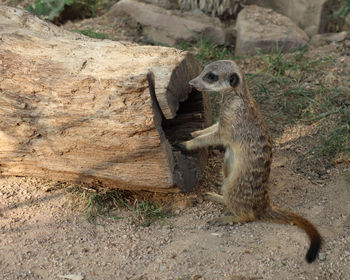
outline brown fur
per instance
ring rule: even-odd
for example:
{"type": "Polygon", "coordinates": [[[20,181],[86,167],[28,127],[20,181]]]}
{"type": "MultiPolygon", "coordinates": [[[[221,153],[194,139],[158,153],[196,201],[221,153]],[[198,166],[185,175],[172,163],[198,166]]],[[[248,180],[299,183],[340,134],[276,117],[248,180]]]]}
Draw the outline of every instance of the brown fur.
{"type": "Polygon", "coordinates": [[[220,92],[224,95],[221,104],[219,122],[208,128],[192,133],[193,139],[179,144],[180,148],[191,150],[212,145],[224,145],[226,148],[223,171],[224,175],[224,182],[221,189],[222,195],[207,192],[206,197],[211,200],[224,204],[232,215],[216,218],[210,223],[221,225],[258,220],[279,223],[294,224],[305,231],[310,238],[311,244],[306,257],[308,262],[314,261],[320,248],[321,238],[317,230],[309,221],[297,214],[271,206],[269,195],[269,177],[272,158],[272,145],[268,130],[255,101],[252,97],[247,86],[244,75],[233,61],[227,61],[223,60],[212,63],[206,66],[201,74],[189,83],[199,91],[211,91],[220,92]],[[212,76],[208,78],[209,72],[212,76]]]}

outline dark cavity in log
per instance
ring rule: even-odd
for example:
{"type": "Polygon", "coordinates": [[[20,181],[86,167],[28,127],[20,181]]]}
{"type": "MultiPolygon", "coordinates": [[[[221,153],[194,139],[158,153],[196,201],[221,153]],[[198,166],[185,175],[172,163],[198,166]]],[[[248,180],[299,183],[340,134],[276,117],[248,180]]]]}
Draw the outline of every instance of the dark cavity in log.
{"type": "MultiPolygon", "coordinates": [[[[175,118],[171,119],[162,118],[162,127],[166,138],[171,145],[191,139],[190,133],[205,128],[211,124],[210,112],[210,108],[208,96],[204,95],[200,92],[194,90],[188,95],[188,99],[179,103],[179,110],[178,110],[175,118]]],[[[204,164],[207,160],[207,149],[202,149],[191,152],[185,152],[172,148],[175,163],[174,166],[175,181],[181,191],[190,191],[198,182],[204,168],[204,164]]]]}
{"type": "Polygon", "coordinates": [[[206,148],[191,152],[180,151],[173,147],[173,144],[181,142],[186,140],[191,139],[191,132],[202,129],[210,125],[212,121],[211,116],[211,108],[208,95],[206,95],[194,90],[188,94],[188,98],[184,101],[179,103],[179,108],[174,119],[166,119],[163,114],[157,101],[154,89],[154,79],[153,74],[149,73],[147,77],[148,78],[150,93],[152,100],[154,112],[154,117],[157,128],[163,144],[163,148],[167,150],[169,161],[173,163],[173,179],[176,186],[182,191],[190,191],[198,182],[206,163],[208,154],[206,148]]]}

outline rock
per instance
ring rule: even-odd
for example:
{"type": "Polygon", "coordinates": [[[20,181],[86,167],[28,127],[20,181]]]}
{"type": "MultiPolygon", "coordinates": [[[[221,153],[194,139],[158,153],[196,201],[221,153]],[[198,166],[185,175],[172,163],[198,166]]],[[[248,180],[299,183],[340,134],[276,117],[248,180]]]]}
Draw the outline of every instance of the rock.
{"type": "Polygon", "coordinates": [[[246,3],[252,4],[256,4],[267,8],[271,8],[276,11],[290,18],[301,28],[310,36],[319,33],[323,33],[328,31],[328,23],[332,20],[331,15],[332,11],[338,7],[339,7],[339,0],[295,0],[291,1],[281,0],[247,0],[246,3]]]}
{"type": "Polygon", "coordinates": [[[158,43],[169,45],[174,45],[181,40],[190,41],[195,41],[197,36],[198,37],[210,38],[215,44],[223,44],[225,41],[225,35],[223,29],[215,26],[215,23],[205,23],[197,21],[193,17],[190,19],[176,15],[176,12],[169,11],[153,5],[146,4],[131,0],[121,0],[113,6],[113,10],[117,13],[121,10],[127,13],[141,24],[143,33],[145,37],[158,43]]]}
{"type": "Polygon", "coordinates": [[[266,8],[270,8],[290,18],[310,36],[319,33],[323,33],[328,31],[328,23],[332,20],[331,13],[339,7],[339,0],[295,0],[291,1],[281,0],[178,0],[178,4],[182,10],[192,10],[197,8],[203,11],[203,12],[212,16],[217,16],[222,19],[226,19],[231,18],[235,19],[242,8],[247,5],[258,5],[266,8]]]}
{"type": "Polygon", "coordinates": [[[322,261],[326,259],[326,254],[324,253],[319,253],[319,260],[322,261]]]}
{"type": "Polygon", "coordinates": [[[161,7],[165,9],[179,9],[179,5],[178,0],[144,0],[143,2],[150,4],[156,5],[161,7]]]}
{"type": "Polygon", "coordinates": [[[220,27],[220,28],[223,27],[220,20],[218,18],[214,17],[208,16],[198,9],[194,9],[196,10],[180,13],[174,11],[173,13],[176,15],[184,17],[186,19],[198,22],[205,24],[211,24],[209,25],[220,27]]]}
{"type": "Polygon", "coordinates": [[[270,52],[272,49],[276,48],[276,41],[280,47],[286,41],[283,51],[287,51],[306,45],[309,39],[307,34],[302,30],[289,18],[277,13],[271,9],[264,8],[254,5],[246,6],[239,14],[237,19],[236,28],[237,34],[235,55],[252,55],[256,54],[255,48],[259,48],[264,53],[270,52]]]}
{"type": "Polygon", "coordinates": [[[345,31],[341,31],[343,32],[335,33],[331,33],[317,34],[311,37],[310,44],[316,47],[322,46],[331,43],[336,42],[341,42],[348,38],[350,38],[350,33],[345,31]]]}

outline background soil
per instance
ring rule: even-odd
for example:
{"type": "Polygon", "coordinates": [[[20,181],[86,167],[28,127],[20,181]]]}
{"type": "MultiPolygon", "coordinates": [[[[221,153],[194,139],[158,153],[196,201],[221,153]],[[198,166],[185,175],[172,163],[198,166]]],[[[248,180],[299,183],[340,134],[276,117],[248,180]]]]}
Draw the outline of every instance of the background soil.
{"type": "MultiPolygon", "coordinates": [[[[345,158],[332,166],[322,167],[326,171],[320,176],[315,176],[314,170],[321,166],[306,166],[304,159],[307,152],[316,140],[314,126],[292,124],[287,126],[273,127],[274,145],[274,158],[271,177],[271,193],[273,204],[297,212],[312,221],[318,228],[324,240],[319,259],[310,265],[304,260],[309,243],[306,235],[295,226],[262,223],[258,222],[224,227],[207,227],[208,220],[225,213],[221,206],[201,200],[201,194],[209,190],[219,192],[222,152],[216,149],[212,150],[209,162],[202,180],[194,192],[186,194],[139,194],[151,200],[160,201],[171,213],[170,217],[159,220],[146,228],[132,224],[132,212],[125,209],[118,210],[119,220],[106,216],[99,217],[94,223],[90,223],[75,197],[68,190],[70,185],[31,178],[9,177],[0,177],[0,279],[60,279],[60,275],[80,275],[85,279],[254,279],[350,279],[350,188],[349,161],[345,158]]],[[[332,56],[336,63],[313,75],[320,77],[330,77],[330,83],[349,82],[350,59],[335,45],[309,51],[308,56],[315,56],[320,53],[332,56]]],[[[97,29],[103,17],[95,20],[91,19],[65,25],[69,29],[97,29]]],[[[125,21],[119,23],[124,29],[102,30],[112,38],[132,38],[136,33],[132,30],[125,30],[125,21]]],[[[239,61],[247,73],[254,72],[259,63],[256,58],[239,61]]],[[[264,116],[268,118],[270,114],[267,107],[262,106],[264,116]]]]}
{"type": "MultiPolygon", "coordinates": [[[[305,234],[294,226],[271,224],[257,222],[248,224],[222,227],[207,227],[207,221],[214,217],[222,214],[223,208],[210,202],[202,201],[200,197],[201,185],[195,193],[187,194],[168,195],[169,203],[172,203],[174,216],[153,223],[148,227],[137,227],[131,223],[132,213],[121,209],[118,215],[125,218],[120,220],[104,217],[100,218],[94,223],[89,223],[83,212],[73,206],[74,202],[63,189],[56,189],[53,183],[30,178],[0,178],[1,217],[0,222],[0,279],[59,279],[59,275],[82,275],[86,279],[350,279],[350,259],[349,180],[339,175],[338,169],[332,169],[328,172],[329,177],[314,183],[304,175],[293,171],[292,163],[297,159],[280,145],[276,145],[271,179],[272,199],[276,205],[296,211],[311,220],[319,229],[324,239],[320,259],[309,265],[304,259],[309,243],[305,234]],[[49,188],[54,189],[49,192],[44,192],[49,188]]],[[[218,171],[217,156],[213,155],[208,166],[208,173],[218,171]]],[[[205,181],[204,190],[215,186],[205,181]]],[[[154,199],[160,196],[165,197],[156,193],[154,199]]]]}

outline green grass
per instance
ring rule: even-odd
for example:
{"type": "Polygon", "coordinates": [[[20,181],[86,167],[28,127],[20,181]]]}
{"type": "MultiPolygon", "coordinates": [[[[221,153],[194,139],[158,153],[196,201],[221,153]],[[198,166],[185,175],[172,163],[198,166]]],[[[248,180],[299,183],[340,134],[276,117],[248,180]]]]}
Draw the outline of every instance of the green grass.
{"type": "Polygon", "coordinates": [[[135,204],[134,209],[133,223],[140,226],[146,227],[158,220],[163,220],[165,217],[164,213],[163,213],[161,205],[157,203],[148,201],[142,201],[135,204]]]}
{"type": "Polygon", "coordinates": [[[106,35],[106,34],[93,31],[91,29],[81,30],[76,30],[78,29],[74,30],[73,31],[84,35],[92,38],[101,39],[108,39],[108,35],[106,35]]]}
{"type": "MultiPolygon", "coordinates": [[[[28,5],[26,8],[28,11],[38,16],[50,21],[55,21],[61,17],[65,11],[67,11],[65,17],[68,17],[68,19],[80,18],[91,17],[95,17],[99,9],[108,5],[110,1],[96,0],[37,0],[33,3],[28,5]]],[[[63,18],[58,21],[64,20],[63,18]]]]}
{"type": "Polygon", "coordinates": [[[113,213],[122,206],[124,206],[123,203],[124,202],[120,195],[119,191],[114,191],[107,193],[86,193],[86,191],[82,191],[84,192],[80,194],[87,199],[86,215],[87,219],[90,223],[94,223],[97,217],[102,216],[107,216],[111,218],[118,219],[123,219],[113,213]]]}
{"type": "Polygon", "coordinates": [[[312,72],[318,65],[331,62],[331,58],[326,56],[313,59],[305,58],[305,54],[307,51],[307,47],[301,47],[294,50],[293,55],[287,54],[282,52],[286,41],[280,46],[276,46],[276,50],[272,50],[269,54],[263,54],[260,49],[256,49],[256,51],[264,63],[263,67],[255,73],[248,75],[248,80],[259,74],[264,73],[268,78],[268,82],[272,81],[281,84],[293,82],[301,83],[304,72],[312,72]]]}
{"type": "Polygon", "coordinates": [[[335,157],[341,153],[350,154],[350,122],[349,111],[345,104],[350,101],[350,93],[349,89],[339,88],[336,86],[326,86],[321,79],[314,75],[311,80],[312,84],[307,80],[309,76],[316,72],[322,73],[322,66],[335,63],[331,58],[326,56],[314,58],[304,57],[307,49],[303,48],[297,50],[292,54],[284,54],[280,49],[273,53],[267,54],[263,54],[258,51],[259,55],[263,62],[262,68],[248,77],[249,82],[252,86],[252,92],[256,99],[260,104],[272,132],[277,134],[282,132],[284,126],[288,124],[307,123],[318,123],[323,132],[321,138],[311,150],[314,155],[312,159],[321,156],[325,164],[329,165],[335,157]]]}
{"type": "Polygon", "coordinates": [[[180,49],[194,53],[196,57],[200,60],[200,62],[204,65],[217,60],[228,59],[233,59],[238,58],[233,55],[232,51],[228,45],[224,45],[220,46],[210,40],[209,38],[199,37],[195,36],[195,43],[184,42],[180,42],[176,47],[180,49]]]}
{"type": "Polygon", "coordinates": [[[335,15],[335,17],[345,18],[350,12],[350,0],[341,0],[342,5],[340,9],[339,9],[335,15]]]}
{"type": "Polygon", "coordinates": [[[341,153],[345,155],[350,156],[350,113],[349,109],[343,108],[338,108],[338,110],[330,113],[335,121],[333,121],[336,125],[329,126],[323,135],[323,144],[316,146],[309,152],[314,154],[311,159],[314,160],[319,157],[327,159],[326,164],[328,166],[332,165],[332,160],[337,157],[341,153]]]}
{"type": "Polygon", "coordinates": [[[137,226],[141,226],[146,227],[157,221],[166,221],[166,218],[170,215],[165,214],[160,204],[156,202],[145,200],[140,201],[136,198],[133,193],[129,191],[115,190],[102,193],[87,191],[85,189],[75,188],[69,192],[71,192],[78,196],[80,201],[86,210],[86,217],[89,222],[96,224],[99,217],[107,217],[118,220],[124,218],[118,214],[121,209],[128,209],[132,214],[132,223],[137,226]]]}

